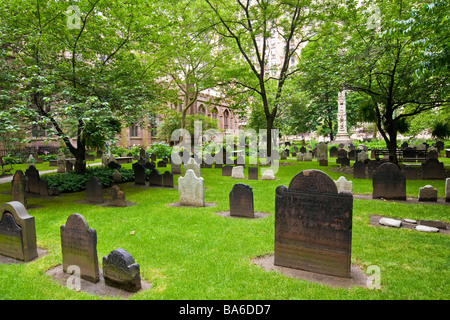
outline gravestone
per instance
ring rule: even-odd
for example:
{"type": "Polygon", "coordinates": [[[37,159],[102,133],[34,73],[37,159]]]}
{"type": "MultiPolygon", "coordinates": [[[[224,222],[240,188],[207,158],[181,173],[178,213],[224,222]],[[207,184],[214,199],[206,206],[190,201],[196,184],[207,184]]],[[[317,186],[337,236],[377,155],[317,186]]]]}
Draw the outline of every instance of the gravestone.
{"type": "Polygon", "coordinates": [[[357,155],[357,160],[362,162],[364,163],[367,159],[368,161],[368,156],[366,152],[364,151],[360,151],[357,155]]]}
{"type": "Polygon", "coordinates": [[[273,170],[267,169],[269,170],[265,170],[262,174],[262,180],[275,180],[275,176],[273,170]]]}
{"type": "Polygon", "coordinates": [[[347,151],[344,149],[340,149],[337,154],[336,164],[337,162],[337,164],[341,164],[343,160],[341,159],[347,158],[347,151]]]}
{"type": "Polygon", "coordinates": [[[422,174],[422,179],[444,179],[445,177],[445,170],[443,164],[444,163],[439,162],[438,159],[432,158],[431,159],[427,159],[426,162],[425,162],[421,164],[422,174]]]}
{"type": "Polygon", "coordinates": [[[4,204],[0,207],[0,255],[10,257],[19,260],[27,262],[37,258],[36,232],[35,225],[35,218],[29,215],[24,205],[20,202],[16,201],[12,201],[4,204]]]}
{"type": "Polygon", "coordinates": [[[430,185],[426,185],[426,186],[420,188],[419,190],[418,201],[431,202],[437,202],[438,190],[430,185]]]}
{"type": "Polygon", "coordinates": [[[176,164],[172,162],[171,165],[171,170],[172,174],[181,174],[181,162],[180,164],[176,164]]]}
{"type": "Polygon", "coordinates": [[[352,187],[352,181],[348,181],[344,176],[340,176],[338,180],[334,181],[338,190],[338,193],[343,192],[347,192],[351,193],[353,192],[352,187]]]}
{"type": "Polygon", "coordinates": [[[73,164],[70,160],[66,160],[65,163],[65,171],[68,172],[72,172],[73,170],[73,164]]]}
{"type": "Polygon", "coordinates": [[[63,267],[63,271],[67,273],[67,268],[72,265],[78,266],[80,270],[80,274],[81,278],[91,282],[96,283],[99,281],[99,272],[97,252],[97,234],[95,229],[90,228],[86,220],[82,215],[76,213],[69,216],[65,225],[60,226],[63,267]]]}
{"type": "Polygon", "coordinates": [[[154,169],[150,171],[149,178],[149,186],[163,186],[163,179],[162,174],[156,169],[154,169]]]}
{"type": "Polygon", "coordinates": [[[433,147],[431,147],[428,152],[427,154],[427,158],[430,159],[437,159],[439,158],[439,154],[437,150],[433,147]]]}
{"type": "Polygon", "coordinates": [[[117,169],[115,170],[114,171],[112,175],[113,181],[117,183],[122,181],[122,175],[117,169]]]}
{"type": "Polygon", "coordinates": [[[189,169],[186,173],[184,177],[179,177],[178,179],[179,201],[181,205],[186,205],[190,206],[203,207],[205,206],[205,194],[204,181],[202,177],[197,177],[193,170],[189,169]]]}
{"type": "Polygon", "coordinates": [[[338,153],[338,148],[336,146],[332,146],[329,151],[329,156],[332,157],[337,157],[338,153]]]}
{"type": "Polygon", "coordinates": [[[320,166],[327,166],[328,164],[328,149],[327,144],[323,143],[325,142],[320,142],[317,146],[317,159],[319,163],[320,166]]]}
{"type": "Polygon", "coordinates": [[[91,176],[89,180],[86,184],[86,200],[90,202],[97,203],[102,203],[104,202],[103,195],[103,187],[101,183],[97,177],[95,176],[91,176]]]}
{"type": "Polygon", "coordinates": [[[406,141],[402,143],[400,149],[403,150],[407,148],[408,148],[409,145],[408,142],[406,142],[406,141]]]}
{"type": "Polygon", "coordinates": [[[383,163],[373,175],[372,180],[373,189],[372,198],[377,199],[382,198],[386,199],[399,200],[406,200],[406,180],[404,176],[401,172],[398,166],[391,162],[383,163]]]}
{"type": "Polygon", "coordinates": [[[146,154],[145,149],[142,147],[140,147],[139,151],[139,155],[140,159],[144,159],[146,154]]]}
{"type": "Polygon", "coordinates": [[[222,176],[231,176],[232,172],[233,166],[229,165],[226,165],[222,167],[222,176]]]}
{"type": "Polygon", "coordinates": [[[156,158],[157,160],[156,154],[151,154],[150,159],[152,162],[156,162],[156,158]]]}
{"type": "Polygon", "coordinates": [[[286,160],[287,158],[287,154],[285,150],[283,150],[280,155],[280,159],[282,160],[286,160]]]}
{"type": "Polygon", "coordinates": [[[306,153],[306,149],[303,145],[300,149],[300,152],[304,154],[306,153]]]}
{"type": "Polygon", "coordinates": [[[32,165],[26,170],[25,174],[27,178],[28,182],[28,190],[26,190],[30,193],[36,194],[40,194],[39,180],[40,180],[39,172],[34,165],[32,165]]]}
{"type": "Polygon", "coordinates": [[[312,161],[313,156],[311,151],[309,150],[304,154],[303,159],[305,161],[312,161]]]}
{"type": "Polygon", "coordinates": [[[248,185],[242,184],[235,184],[229,194],[230,212],[230,216],[234,216],[250,218],[254,218],[254,211],[253,194],[252,187],[248,185]]]}
{"type": "Polygon", "coordinates": [[[188,163],[184,165],[185,174],[186,174],[188,170],[193,170],[194,172],[197,177],[201,177],[200,165],[198,164],[197,163],[194,158],[189,158],[188,163]]]}
{"type": "Polygon", "coordinates": [[[298,154],[297,152],[296,159],[298,162],[302,162],[304,158],[304,157],[303,153],[299,152],[298,154]]]}
{"type": "Polygon", "coordinates": [[[376,160],[370,160],[368,163],[367,167],[368,171],[368,178],[371,179],[373,178],[373,174],[378,170],[378,168],[381,164],[381,162],[376,160]]]}
{"type": "Polygon", "coordinates": [[[60,153],[57,156],[57,173],[65,173],[66,168],[65,165],[65,155],[60,153]]]}
{"type": "Polygon", "coordinates": [[[146,185],[146,169],[143,165],[138,162],[137,162],[132,165],[134,173],[135,183],[137,185],[146,185]]]}
{"type": "Polygon", "coordinates": [[[116,207],[126,207],[126,201],[125,197],[124,192],[120,190],[120,189],[117,185],[113,185],[109,191],[108,192],[109,196],[108,205],[116,207]]]}
{"type": "Polygon", "coordinates": [[[149,169],[150,171],[156,168],[156,166],[154,162],[148,162],[148,161],[143,164],[145,168],[145,169],[149,169]]]}
{"type": "Polygon", "coordinates": [[[167,171],[165,171],[162,176],[163,178],[163,186],[165,187],[172,188],[174,187],[173,174],[171,172],[167,171]]]}
{"type": "Polygon", "coordinates": [[[438,150],[439,154],[443,149],[444,151],[444,146],[445,146],[443,141],[437,141],[435,145],[437,150],[438,150]]]}
{"type": "Polygon", "coordinates": [[[167,163],[163,160],[162,160],[157,163],[157,167],[166,167],[167,165],[167,163]]]}
{"type": "Polygon", "coordinates": [[[40,189],[40,195],[43,196],[49,196],[50,194],[50,190],[48,188],[47,181],[40,179],[39,183],[40,189]]]}
{"type": "Polygon", "coordinates": [[[403,168],[402,171],[403,174],[407,180],[416,180],[418,179],[417,170],[416,168],[409,166],[407,166],[403,168]]]}
{"type": "Polygon", "coordinates": [[[109,160],[108,165],[107,163],[108,168],[113,169],[117,169],[121,168],[121,166],[117,161],[109,160]]]}
{"type": "Polygon", "coordinates": [[[237,166],[232,168],[232,172],[231,177],[234,179],[243,179],[245,178],[244,173],[244,167],[242,166],[237,166]]]}
{"type": "Polygon", "coordinates": [[[17,170],[15,173],[11,182],[11,186],[12,201],[17,201],[23,204],[26,209],[27,207],[27,201],[26,192],[27,178],[23,173],[21,170],[17,170]]]}
{"type": "Polygon", "coordinates": [[[249,167],[248,170],[248,179],[253,180],[258,180],[258,167],[249,167]]]}
{"type": "Polygon", "coordinates": [[[346,278],[350,278],[351,262],[352,217],[353,197],[350,193],[339,193],[334,181],[322,171],[316,170],[305,170],[296,175],[290,182],[289,188],[282,186],[277,187],[275,199],[275,265],[346,278]]]}
{"type": "Polygon", "coordinates": [[[365,179],[365,175],[366,167],[364,163],[360,161],[356,161],[354,164],[353,169],[353,178],[365,179]]]}
{"type": "Polygon", "coordinates": [[[138,292],[141,288],[140,266],[135,261],[133,257],[124,249],[120,248],[112,251],[107,255],[103,257],[103,275],[106,285],[131,292],[138,292]]]}
{"type": "Polygon", "coordinates": [[[446,202],[450,202],[450,178],[448,178],[446,179],[445,190],[445,200],[446,202]]]}

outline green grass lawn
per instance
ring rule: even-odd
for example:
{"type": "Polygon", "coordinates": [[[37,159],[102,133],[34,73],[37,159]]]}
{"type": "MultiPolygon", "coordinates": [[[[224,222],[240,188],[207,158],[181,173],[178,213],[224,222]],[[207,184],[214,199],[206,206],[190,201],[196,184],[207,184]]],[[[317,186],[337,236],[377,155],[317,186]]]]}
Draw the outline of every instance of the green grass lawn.
{"type": "MultiPolygon", "coordinates": [[[[85,198],[85,192],[64,194],[50,201],[37,198],[29,198],[27,203],[40,208],[28,209],[29,214],[35,217],[38,246],[47,250],[47,254],[29,263],[0,265],[0,299],[43,299],[47,300],[86,299],[110,299],[71,290],[56,283],[44,272],[62,262],[60,228],[71,213],[80,213],[87,219],[89,226],[97,230],[99,267],[104,256],[114,249],[123,248],[129,252],[140,266],[142,279],[152,284],[151,288],[134,294],[130,299],[174,300],[221,299],[351,299],[359,300],[388,299],[435,299],[444,300],[450,298],[450,235],[425,233],[411,230],[374,227],[368,222],[371,214],[402,218],[439,220],[450,222],[450,206],[387,201],[354,199],[352,239],[352,262],[364,270],[373,264],[381,268],[381,290],[357,287],[351,289],[333,288],[320,284],[288,277],[274,271],[266,271],[250,262],[252,258],[274,253],[274,206],[275,188],[279,185],[288,185],[293,176],[302,170],[314,168],[324,171],[335,181],[343,174],[332,171],[334,161],[330,160],[330,167],[319,167],[318,162],[297,162],[290,160],[294,165],[280,166],[276,181],[237,180],[221,176],[221,169],[202,169],[206,190],[206,201],[217,205],[203,208],[172,207],[167,205],[178,201],[177,189],[141,188],[129,183],[120,185],[128,200],[138,204],[123,208],[111,208],[75,203],[85,198]],[[255,211],[269,213],[265,219],[235,219],[218,216],[216,212],[229,210],[228,194],[235,183],[245,183],[253,186],[255,211]]],[[[430,184],[439,190],[439,197],[444,197],[445,181],[407,181],[407,195],[416,198],[420,187],[430,184]]],[[[354,193],[371,194],[371,180],[355,179],[347,175],[353,182],[354,193]]],[[[0,203],[11,201],[11,196],[5,193],[11,186],[4,183],[0,188],[0,203]]]]}

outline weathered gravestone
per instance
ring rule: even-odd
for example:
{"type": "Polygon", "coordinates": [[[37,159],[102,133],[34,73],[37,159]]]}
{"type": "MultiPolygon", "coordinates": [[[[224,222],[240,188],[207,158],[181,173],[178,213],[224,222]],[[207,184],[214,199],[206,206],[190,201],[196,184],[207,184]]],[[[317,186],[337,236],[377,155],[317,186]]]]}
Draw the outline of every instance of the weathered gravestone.
{"type": "Polygon", "coordinates": [[[366,167],[364,163],[360,161],[356,161],[354,164],[353,169],[353,178],[365,179],[365,175],[366,167]]]}
{"type": "Polygon", "coordinates": [[[170,188],[174,187],[173,174],[171,172],[167,171],[165,171],[162,176],[163,180],[163,185],[164,187],[168,187],[170,188]]]}
{"type": "Polygon", "coordinates": [[[229,165],[226,165],[222,167],[222,176],[231,176],[232,172],[233,166],[229,165]]]}
{"type": "Polygon", "coordinates": [[[65,171],[68,172],[72,172],[73,170],[73,164],[71,160],[66,160],[65,163],[65,171]]]}
{"type": "Polygon", "coordinates": [[[60,153],[60,154],[57,155],[57,173],[65,173],[66,168],[65,165],[65,155],[60,153]]]}
{"type": "Polygon", "coordinates": [[[27,262],[37,258],[36,233],[34,217],[30,216],[26,210],[25,206],[21,203],[17,201],[14,201],[3,204],[0,208],[0,255],[7,256],[19,260],[27,262]]]}
{"type": "Polygon", "coordinates": [[[253,180],[258,180],[258,167],[249,167],[248,170],[248,179],[253,180]]]}
{"type": "Polygon", "coordinates": [[[305,153],[304,154],[303,160],[306,161],[312,161],[313,156],[312,151],[309,150],[305,153]]]}
{"type": "Polygon", "coordinates": [[[429,159],[437,159],[439,158],[439,154],[436,148],[432,147],[428,150],[427,157],[429,159]]]}
{"type": "Polygon", "coordinates": [[[125,207],[126,205],[126,201],[125,197],[124,192],[120,190],[120,189],[117,185],[113,185],[109,191],[108,192],[109,196],[108,205],[116,207],[125,207]]]}
{"type": "Polygon", "coordinates": [[[235,184],[229,194],[230,212],[230,216],[234,216],[250,218],[254,218],[254,211],[253,194],[252,187],[248,185],[242,184],[235,184]]]}
{"type": "Polygon", "coordinates": [[[110,286],[131,292],[138,292],[141,288],[140,266],[135,261],[133,257],[125,250],[120,248],[112,251],[107,255],[103,257],[103,275],[106,285],[110,286]]]}
{"type": "Polygon", "coordinates": [[[353,193],[352,186],[352,181],[348,181],[344,176],[340,176],[338,180],[335,181],[336,186],[338,190],[338,192],[346,192],[353,193]]]}
{"type": "Polygon", "coordinates": [[[233,167],[232,170],[231,177],[234,179],[243,179],[245,178],[244,173],[244,167],[239,165],[240,166],[233,167]]]}
{"type": "Polygon", "coordinates": [[[27,179],[26,177],[21,170],[17,170],[15,173],[11,182],[11,187],[12,201],[18,201],[23,204],[26,209],[27,207],[27,202],[26,191],[27,179]]]}
{"type": "Polygon", "coordinates": [[[329,156],[332,157],[337,157],[338,152],[338,148],[336,146],[332,146],[329,151],[329,156]]]}
{"type": "Polygon", "coordinates": [[[319,163],[320,166],[327,166],[328,164],[328,146],[324,142],[320,142],[317,146],[317,159],[319,163]]]}
{"type": "Polygon", "coordinates": [[[166,167],[167,165],[167,163],[163,160],[162,160],[157,163],[157,167],[166,167]]]}
{"type": "Polygon", "coordinates": [[[431,159],[427,159],[426,162],[425,162],[421,164],[422,174],[422,179],[444,179],[445,177],[445,170],[442,162],[439,162],[438,159],[432,158],[431,159]]]}
{"type": "Polygon", "coordinates": [[[446,179],[445,190],[445,200],[446,202],[450,202],[450,178],[448,178],[446,179]]]}
{"type": "Polygon", "coordinates": [[[188,170],[184,177],[178,177],[179,202],[182,205],[201,207],[205,207],[205,196],[204,181],[202,177],[197,177],[193,170],[188,170]]]}
{"type": "Polygon", "coordinates": [[[407,180],[416,180],[418,179],[417,170],[416,168],[409,166],[405,166],[402,170],[403,175],[404,175],[407,180]]]}
{"type": "Polygon", "coordinates": [[[368,161],[368,156],[366,152],[364,151],[360,151],[357,155],[357,160],[362,162],[364,163],[367,159],[368,161]]]}
{"type": "Polygon", "coordinates": [[[338,164],[342,164],[343,160],[343,159],[347,158],[347,154],[348,154],[346,150],[344,149],[340,149],[337,154],[337,156],[336,163],[338,164]]]}
{"type": "Polygon", "coordinates": [[[146,185],[146,168],[141,164],[137,162],[132,165],[134,173],[135,180],[135,184],[138,185],[146,185]]]}
{"type": "Polygon", "coordinates": [[[25,175],[27,176],[28,184],[28,190],[26,190],[30,193],[36,194],[40,194],[39,180],[40,180],[39,172],[34,165],[32,165],[26,170],[25,175]]]}
{"type": "Polygon", "coordinates": [[[172,174],[181,174],[181,162],[180,164],[176,164],[172,162],[171,165],[171,170],[172,174]]]}
{"type": "Polygon", "coordinates": [[[187,162],[184,166],[185,174],[186,174],[188,170],[193,170],[195,174],[197,177],[201,177],[201,173],[200,164],[197,163],[194,158],[189,158],[188,163],[187,162]]]}
{"type": "Polygon", "coordinates": [[[349,278],[351,269],[351,248],[353,196],[347,192],[339,193],[334,181],[322,171],[316,170],[305,170],[296,175],[290,182],[289,188],[282,186],[277,187],[275,201],[275,265],[304,270],[317,273],[349,278]]]}
{"type": "Polygon", "coordinates": [[[80,274],[81,278],[89,281],[95,283],[99,282],[99,272],[97,252],[97,234],[95,229],[90,228],[86,220],[82,215],[76,213],[69,216],[65,225],[60,226],[63,267],[63,271],[67,272],[68,267],[74,265],[80,269],[80,274]]]}
{"type": "Polygon", "coordinates": [[[265,170],[262,175],[262,180],[274,180],[276,179],[274,174],[273,170],[268,169],[270,170],[265,170]]]}
{"type": "Polygon", "coordinates": [[[102,184],[96,176],[91,176],[89,180],[86,184],[86,200],[90,202],[97,203],[102,203],[104,202],[103,195],[104,192],[102,184]]]}
{"type": "Polygon", "coordinates": [[[40,191],[40,195],[43,196],[49,196],[50,194],[50,190],[48,188],[47,181],[40,179],[39,183],[40,191]]]}
{"type": "Polygon", "coordinates": [[[377,199],[382,198],[386,199],[399,200],[406,200],[406,180],[404,176],[401,172],[399,168],[396,164],[389,162],[381,164],[376,173],[373,174],[372,181],[373,189],[372,198],[377,199]]]}
{"type": "Polygon", "coordinates": [[[163,177],[161,173],[156,169],[154,169],[150,171],[149,178],[149,186],[163,186],[163,177]]]}
{"type": "Polygon", "coordinates": [[[438,190],[430,185],[426,185],[426,186],[420,188],[419,190],[418,201],[431,202],[437,202],[438,192],[438,190]]]}
{"type": "Polygon", "coordinates": [[[114,171],[112,175],[113,181],[117,183],[122,181],[122,175],[117,169],[115,170],[114,171]]]}

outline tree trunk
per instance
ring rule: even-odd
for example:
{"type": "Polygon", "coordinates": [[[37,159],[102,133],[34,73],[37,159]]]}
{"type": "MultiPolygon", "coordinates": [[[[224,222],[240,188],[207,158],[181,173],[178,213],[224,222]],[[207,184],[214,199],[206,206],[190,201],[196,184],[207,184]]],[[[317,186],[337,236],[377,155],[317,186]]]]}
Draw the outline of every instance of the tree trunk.
{"type": "Polygon", "coordinates": [[[86,170],[86,163],[85,158],[86,152],[86,148],[84,143],[81,143],[77,146],[76,153],[74,154],[75,158],[75,164],[74,168],[76,173],[79,174],[85,174],[86,170]]]}
{"type": "MultiPolygon", "coordinates": [[[[267,159],[271,158],[272,156],[272,132],[274,120],[274,117],[270,116],[268,116],[266,117],[267,123],[267,132],[266,151],[267,159]]],[[[266,163],[270,162],[266,160],[266,163]]]]}
{"type": "Polygon", "coordinates": [[[389,142],[387,142],[387,146],[389,153],[389,161],[390,161],[398,165],[397,148],[397,134],[396,130],[391,130],[393,131],[388,132],[389,136],[389,142]]]}

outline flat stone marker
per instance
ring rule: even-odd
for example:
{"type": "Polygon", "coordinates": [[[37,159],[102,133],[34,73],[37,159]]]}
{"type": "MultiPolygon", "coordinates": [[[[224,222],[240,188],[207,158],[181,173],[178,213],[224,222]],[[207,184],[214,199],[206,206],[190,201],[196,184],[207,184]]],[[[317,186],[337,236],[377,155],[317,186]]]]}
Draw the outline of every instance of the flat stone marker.
{"type": "Polygon", "coordinates": [[[135,261],[133,257],[125,250],[120,248],[112,251],[107,255],[103,257],[103,275],[106,285],[110,286],[131,292],[138,292],[141,288],[140,266],[135,261]]]}
{"type": "Polygon", "coordinates": [[[258,168],[256,167],[249,167],[248,170],[248,179],[253,180],[258,180],[258,168]]]}
{"type": "Polygon", "coordinates": [[[67,268],[72,265],[78,266],[80,269],[80,277],[94,283],[99,282],[99,272],[97,252],[97,235],[95,229],[90,228],[86,220],[82,215],[76,213],[69,216],[65,225],[60,226],[61,238],[61,242],[63,261],[63,271],[67,273],[67,268]]]}
{"type": "Polygon", "coordinates": [[[103,187],[98,178],[94,176],[91,176],[90,179],[86,185],[86,200],[90,202],[97,203],[102,203],[104,202],[103,195],[104,192],[103,187]]]}
{"type": "Polygon", "coordinates": [[[382,218],[379,220],[379,224],[386,226],[397,228],[400,228],[402,224],[402,221],[400,220],[389,218],[382,218]]]}
{"type": "Polygon", "coordinates": [[[242,166],[237,166],[232,168],[232,172],[231,177],[234,179],[243,179],[245,178],[244,173],[244,167],[242,166]]]}
{"type": "Polygon", "coordinates": [[[252,187],[248,185],[242,184],[235,184],[229,194],[230,212],[230,216],[234,216],[250,218],[254,218],[254,207],[253,194],[252,187]]]}
{"type": "Polygon", "coordinates": [[[275,265],[298,269],[341,277],[350,278],[351,264],[352,215],[353,203],[353,196],[349,193],[338,193],[335,183],[327,174],[318,170],[305,170],[296,175],[291,181],[289,187],[283,186],[277,186],[275,200],[275,250],[274,261],[275,265]]]}
{"type": "Polygon", "coordinates": [[[401,172],[398,166],[391,162],[388,162],[381,164],[376,173],[373,174],[372,181],[373,189],[372,198],[374,199],[385,198],[383,199],[402,200],[406,200],[406,180],[404,176],[401,172]]]}
{"type": "Polygon", "coordinates": [[[204,207],[205,205],[205,196],[204,181],[202,177],[198,178],[193,170],[188,170],[184,177],[178,177],[179,202],[180,204],[189,206],[204,207]]]}
{"type": "Polygon", "coordinates": [[[135,179],[135,184],[138,185],[146,185],[146,168],[141,164],[137,162],[132,165],[134,173],[135,179]]]}
{"type": "Polygon", "coordinates": [[[26,209],[27,207],[27,202],[26,191],[27,179],[26,177],[21,170],[17,170],[15,173],[11,182],[12,187],[11,190],[12,197],[12,201],[17,201],[21,202],[24,206],[26,209]]]}
{"type": "Polygon", "coordinates": [[[12,201],[4,204],[0,208],[0,254],[9,257],[26,262],[33,260],[38,257],[36,241],[35,218],[29,215],[24,205],[20,202],[16,201],[12,201]]]}

